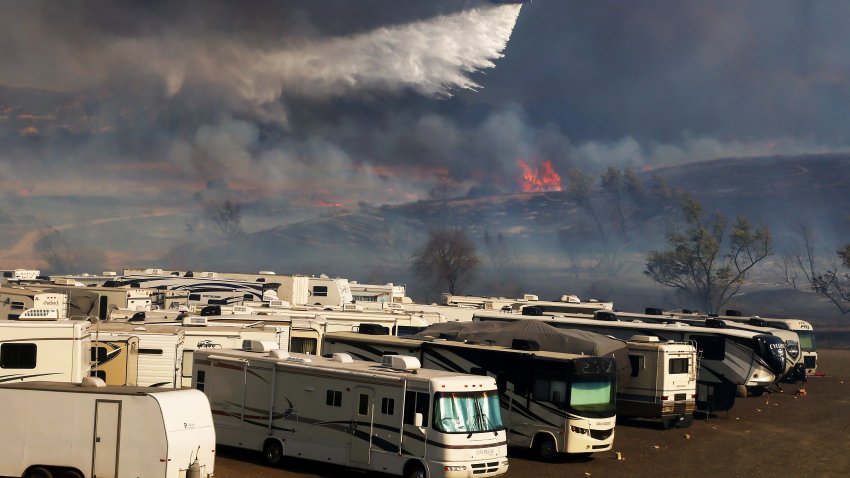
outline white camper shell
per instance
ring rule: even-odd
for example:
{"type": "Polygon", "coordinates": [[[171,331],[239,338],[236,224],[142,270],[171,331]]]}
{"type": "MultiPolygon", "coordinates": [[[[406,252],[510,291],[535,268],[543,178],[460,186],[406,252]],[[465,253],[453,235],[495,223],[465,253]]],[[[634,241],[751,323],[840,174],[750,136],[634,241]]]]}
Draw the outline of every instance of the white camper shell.
{"type": "Polygon", "coordinates": [[[490,477],[507,473],[508,467],[505,429],[501,422],[496,384],[493,378],[422,369],[413,357],[388,357],[384,363],[354,361],[348,354],[337,354],[331,359],[270,349],[270,344],[259,343],[251,345],[252,352],[233,350],[198,350],[195,354],[193,385],[209,397],[220,444],[262,451],[268,463],[277,464],[286,456],[322,461],[370,471],[415,477],[490,477]]]}
{"type": "Polygon", "coordinates": [[[86,321],[55,320],[49,321],[10,321],[0,320],[0,382],[34,381],[32,380],[80,383],[84,377],[88,376],[91,364],[89,360],[90,334],[90,323],[86,321]]]}
{"type": "Polygon", "coordinates": [[[140,477],[185,478],[192,466],[199,477],[211,477],[214,472],[215,433],[208,401],[203,394],[195,390],[154,390],[136,387],[106,387],[100,379],[88,378],[82,385],[39,382],[0,385],[0,400],[4,408],[0,418],[0,475],[33,478],[56,476],[95,478],[140,477]]]}
{"type": "Polygon", "coordinates": [[[625,417],[660,418],[663,428],[686,427],[691,425],[696,404],[698,365],[696,348],[693,343],[662,341],[657,336],[645,335],[636,335],[627,341],[632,372],[625,385],[618,391],[617,409],[618,415],[625,417]]]}

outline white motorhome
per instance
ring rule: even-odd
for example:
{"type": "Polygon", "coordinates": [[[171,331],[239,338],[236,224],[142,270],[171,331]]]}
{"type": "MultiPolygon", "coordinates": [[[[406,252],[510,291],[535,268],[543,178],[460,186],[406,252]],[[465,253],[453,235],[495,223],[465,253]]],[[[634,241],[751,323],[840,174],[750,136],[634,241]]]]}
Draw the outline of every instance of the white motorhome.
{"type": "Polygon", "coordinates": [[[629,378],[619,390],[617,400],[617,414],[622,417],[659,418],[664,429],[675,427],[683,428],[691,425],[696,404],[698,365],[697,352],[693,343],[662,341],[656,336],[648,335],[636,335],[627,341],[631,371],[629,378]]]}
{"type": "MultiPolygon", "coordinates": [[[[694,342],[700,357],[697,388],[697,406],[704,410],[717,411],[727,410],[732,407],[739,386],[764,388],[774,384],[785,371],[786,361],[785,344],[779,337],[750,331],[727,328],[696,327],[679,322],[663,323],[650,323],[637,321],[641,314],[627,314],[619,312],[598,311],[592,316],[535,316],[508,314],[477,313],[474,320],[483,321],[542,320],[555,327],[588,331],[627,340],[636,335],[653,335],[662,340],[672,340],[678,342],[694,342]]],[[[645,320],[657,320],[657,316],[644,315],[645,320]]]]}
{"type": "MultiPolygon", "coordinates": [[[[802,363],[807,377],[815,374],[817,367],[817,353],[814,329],[810,322],[798,319],[770,318],[755,316],[741,316],[739,311],[727,310],[725,315],[717,318],[727,321],[736,321],[759,327],[771,327],[791,331],[796,333],[799,339],[799,346],[802,357],[802,363]]],[[[790,378],[798,381],[806,377],[794,373],[790,378]]]]}
{"type": "Polygon", "coordinates": [[[165,325],[139,325],[127,323],[119,323],[99,322],[94,325],[92,330],[93,340],[101,342],[116,338],[135,337],[139,338],[137,384],[141,386],[171,388],[179,388],[182,383],[182,363],[184,344],[184,330],[180,327],[165,325]]]}
{"type": "Polygon", "coordinates": [[[551,460],[558,452],[583,455],[610,450],[614,441],[616,380],[616,366],[614,358],[515,348],[492,345],[456,342],[448,340],[366,335],[357,333],[329,333],[324,336],[323,354],[346,353],[363,360],[380,361],[383,356],[393,354],[414,356],[419,359],[423,367],[438,370],[460,372],[494,377],[498,386],[502,417],[507,433],[508,445],[533,450],[538,459],[551,460]]]}
{"type": "Polygon", "coordinates": [[[90,366],[89,358],[90,336],[89,323],[85,321],[54,320],[20,321],[10,321],[0,320],[0,383],[5,382],[30,381],[34,380],[78,383],[89,374],[90,366]]]}
{"type": "Polygon", "coordinates": [[[0,385],[0,403],[4,403],[0,419],[0,475],[31,478],[70,477],[80,478],[135,477],[184,478],[188,476],[211,477],[214,473],[215,432],[208,402],[203,394],[195,390],[156,390],[134,387],[105,386],[101,380],[90,377],[81,384],[67,384],[39,382],[0,385]]]}
{"type": "Polygon", "coordinates": [[[502,475],[508,471],[506,436],[501,421],[496,384],[493,378],[422,369],[414,357],[388,356],[380,363],[355,361],[347,354],[338,354],[330,359],[275,350],[273,344],[249,343],[252,352],[233,350],[200,350],[196,352],[193,384],[210,398],[219,444],[261,451],[269,463],[276,465],[286,456],[322,461],[370,471],[413,477],[486,477],[502,475]]]}

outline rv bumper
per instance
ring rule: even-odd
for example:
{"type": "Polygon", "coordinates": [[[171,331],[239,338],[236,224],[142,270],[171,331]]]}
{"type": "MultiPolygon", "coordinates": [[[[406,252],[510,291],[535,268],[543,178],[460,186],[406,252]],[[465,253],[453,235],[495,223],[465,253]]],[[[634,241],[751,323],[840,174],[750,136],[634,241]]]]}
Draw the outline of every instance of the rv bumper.
{"type": "Polygon", "coordinates": [[[445,463],[441,465],[434,466],[429,476],[436,478],[459,478],[490,477],[499,476],[507,473],[509,464],[507,457],[480,462],[468,463],[445,463]]]}

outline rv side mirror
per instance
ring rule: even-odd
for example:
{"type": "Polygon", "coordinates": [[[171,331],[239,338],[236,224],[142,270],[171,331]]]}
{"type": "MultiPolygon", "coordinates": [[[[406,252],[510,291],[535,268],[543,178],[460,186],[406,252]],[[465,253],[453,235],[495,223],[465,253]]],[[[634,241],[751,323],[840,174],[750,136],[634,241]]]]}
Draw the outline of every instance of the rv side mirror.
{"type": "Polygon", "coordinates": [[[424,420],[423,415],[421,412],[417,412],[414,416],[414,425],[419,428],[423,428],[423,422],[424,420]]]}

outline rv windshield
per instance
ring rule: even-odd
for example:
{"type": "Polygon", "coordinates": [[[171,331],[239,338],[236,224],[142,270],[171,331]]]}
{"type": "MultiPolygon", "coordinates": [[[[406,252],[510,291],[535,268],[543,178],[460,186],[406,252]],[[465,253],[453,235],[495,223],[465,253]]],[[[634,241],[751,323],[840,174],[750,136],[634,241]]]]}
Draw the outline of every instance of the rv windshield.
{"type": "Polygon", "coordinates": [[[597,379],[593,380],[588,380],[574,381],[571,386],[570,403],[570,408],[578,412],[592,412],[596,413],[613,411],[615,407],[613,380],[597,379]]]}
{"type": "Polygon", "coordinates": [[[802,351],[808,352],[812,352],[816,351],[815,338],[814,333],[810,331],[802,331],[798,330],[797,333],[799,337],[799,345],[802,351]]]}
{"type": "Polygon", "coordinates": [[[447,433],[459,433],[490,432],[499,430],[503,428],[499,406],[498,392],[494,390],[485,392],[439,392],[435,394],[434,417],[433,425],[436,430],[447,433]]]}

